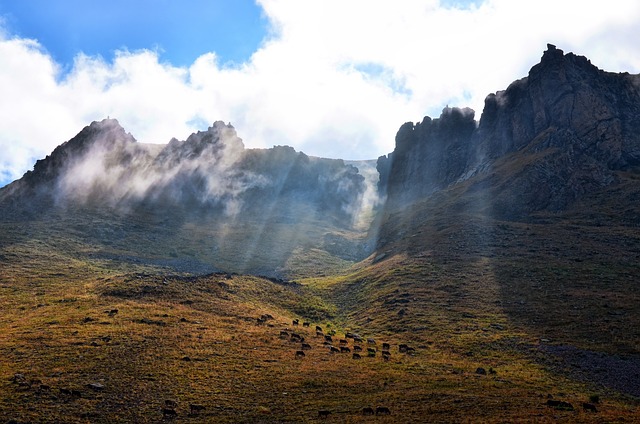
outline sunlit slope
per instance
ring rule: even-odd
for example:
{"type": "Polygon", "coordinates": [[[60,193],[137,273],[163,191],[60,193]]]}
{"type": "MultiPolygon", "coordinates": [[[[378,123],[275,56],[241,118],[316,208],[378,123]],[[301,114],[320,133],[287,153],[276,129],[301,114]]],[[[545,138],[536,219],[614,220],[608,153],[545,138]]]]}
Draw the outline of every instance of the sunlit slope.
{"type": "MultiPolygon", "coordinates": [[[[619,172],[620,184],[587,194],[570,208],[558,213],[541,212],[531,215],[527,221],[502,220],[491,212],[497,193],[479,177],[451,187],[405,208],[391,211],[382,219],[378,251],[348,274],[336,277],[304,280],[335,301],[343,319],[356,331],[372,330],[390,337],[399,337],[425,347],[430,355],[440,355],[495,369],[508,366],[513,356],[527,361],[525,374],[538,367],[574,382],[586,383],[589,390],[610,396],[640,396],[639,376],[640,370],[640,292],[637,282],[637,261],[640,254],[640,231],[637,225],[638,205],[630,199],[638,199],[637,174],[619,172]]],[[[511,161],[505,170],[497,163],[495,178],[509,179],[509,172],[517,172],[518,167],[511,161]]],[[[548,387],[539,381],[532,386],[548,387]]]]}
{"type": "MultiPolygon", "coordinates": [[[[0,412],[5,419],[20,422],[116,423],[121,422],[363,422],[373,419],[367,415],[372,409],[376,422],[461,422],[468,420],[487,422],[524,421],[611,422],[635,417],[637,405],[613,392],[571,380],[536,361],[521,345],[531,337],[513,327],[497,305],[477,306],[461,318],[462,306],[425,308],[420,317],[412,304],[404,304],[405,318],[391,325],[398,313],[392,288],[408,289],[407,281],[422,274],[408,267],[417,263],[395,258],[372,266],[359,275],[371,282],[361,297],[352,298],[342,291],[354,282],[347,277],[339,290],[312,280],[303,285],[238,275],[216,274],[194,277],[166,273],[147,266],[121,271],[111,270],[107,263],[78,261],[43,245],[37,251],[3,250],[4,265],[0,270],[0,354],[0,412]],[[572,404],[574,411],[547,406],[548,398],[572,404]],[[332,335],[332,346],[348,348],[349,352],[331,354],[324,335],[332,335]],[[592,403],[597,394],[597,413],[582,410],[582,402],[592,403]],[[357,332],[363,342],[346,337],[347,332],[357,332]],[[357,344],[363,348],[360,359],[353,359],[357,344]],[[324,336],[316,334],[316,326],[322,327],[324,336]],[[389,360],[385,360],[382,351],[389,349],[389,360]],[[386,283],[369,279],[384,276],[386,283]],[[368,348],[376,350],[370,358],[368,348]]],[[[412,292],[411,302],[436,302],[436,298],[425,301],[429,290],[412,292]]],[[[433,289],[458,297],[445,283],[437,283],[433,289]]],[[[490,288],[473,293],[488,301],[494,294],[490,288]]],[[[424,263],[420,272],[427,273],[429,267],[424,263]]]]}

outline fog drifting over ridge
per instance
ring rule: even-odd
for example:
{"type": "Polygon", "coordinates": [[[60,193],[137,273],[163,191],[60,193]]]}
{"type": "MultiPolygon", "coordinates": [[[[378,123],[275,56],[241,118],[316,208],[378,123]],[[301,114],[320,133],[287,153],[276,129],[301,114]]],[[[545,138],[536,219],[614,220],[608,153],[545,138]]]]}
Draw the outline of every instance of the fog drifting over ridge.
{"type": "Polygon", "coordinates": [[[267,149],[247,149],[231,125],[216,120],[207,130],[195,133],[183,140],[174,139],[161,146],[139,143],[114,118],[93,122],[41,160],[22,178],[0,189],[0,218],[9,222],[51,225],[64,233],[72,232],[82,245],[90,246],[88,255],[99,260],[149,264],[187,272],[237,272],[280,277],[289,275],[293,263],[310,261],[317,266],[321,263],[341,268],[367,257],[376,242],[370,231],[380,200],[377,195],[377,175],[374,162],[359,162],[357,167],[342,160],[311,157],[288,146],[277,146],[267,149]]]}
{"type": "Polygon", "coordinates": [[[173,211],[185,216],[196,215],[209,216],[218,221],[241,219],[265,221],[265,211],[272,210],[274,216],[287,216],[294,221],[327,217],[340,227],[366,231],[372,217],[373,208],[379,204],[377,192],[377,175],[374,164],[365,162],[359,164],[363,171],[341,160],[310,157],[287,146],[277,146],[270,149],[246,149],[242,140],[231,125],[217,121],[205,131],[194,133],[183,141],[172,139],[167,145],[147,145],[139,143],[113,119],[106,119],[87,126],[75,137],[55,149],[51,155],[37,163],[33,171],[26,175],[25,183],[50,197],[58,207],[94,206],[111,209],[126,214],[140,208],[153,212],[173,211]],[[297,208],[304,208],[304,213],[297,213],[297,208]]]}
{"type": "Polygon", "coordinates": [[[635,1],[620,0],[606,3],[548,2],[523,3],[500,0],[478,2],[467,8],[451,6],[451,2],[406,1],[399,5],[356,1],[344,3],[259,0],[273,31],[246,64],[222,65],[214,52],[205,52],[189,67],[178,67],[164,61],[160,50],[117,51],[112,58],[86,56],[79,52],[73,64],[58,64],[38,41],[21,38],[0,30],[0,89],[3,93],[0,110],[4,118],[0,124],[0,186],[20,177],[32,164],[91,121],[113,115],[143,143],[165,143],[171,137],[182,137],[202,129],[218,118],[234,124],[250,148],[289,145],[312,156],[352,159],[372,159],[392,151],[395,132],[403,122],[438,115],[445,105],[470,106],[480,115],[485,95],[504,88],[512,81],[525,75],[530,66],[537,62],[547,41],[590,58],[602,70],[638,72],[640,68],[640,49],[632,36],[640,31],[640,6],[635,1]]]}

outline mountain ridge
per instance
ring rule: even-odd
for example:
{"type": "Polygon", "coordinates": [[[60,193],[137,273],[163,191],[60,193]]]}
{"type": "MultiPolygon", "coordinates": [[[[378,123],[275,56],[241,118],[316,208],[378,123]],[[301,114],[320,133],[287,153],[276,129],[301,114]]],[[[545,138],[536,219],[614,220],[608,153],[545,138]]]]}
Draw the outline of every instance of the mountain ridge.
{"type": "MultiPolygon", "coordinates": [[[[252,222],[261,234],[271,224],[299,224],[294,233],[309,231],[310,226],[320,225],[320,243],[297,240],[285,256],[298,249],[326,248],[342,260],[357,261],[385,248],[386,242],[399,223],[410,225],[399,233],[413,232],[410,221],[390,218],[410,205],[427,202],[453,216],[462,212],[493,218],[527,222],[540,213],[563,213],[602,190],[614,189],[626,181],[632,197],[637,190],[630,180],[640,166],[640,76],[599,70],[586,57],[568,54],[549,43],[539,63],[533,66],[527,76],[513,82],[506,89],[488,95],[479,121],[472,109],[446,106],[439,118],[425,117],[420,123],[405,122],[397,132],[394,152],[377,159],[378,191],[371,190],[376,175],[365,178],[356,167],[340,159],[312,158],[285,145],[266,149],[246,149],[232,126],[219,121],[181,141],[174,138],[157,152],[137,143],[114,119],[94,122],[39,162],[23,178],[0,190],[0,199],[6,212],[13,205],[13,215],[33,216],[30,199],[39,199],[41,209],[52,209],[66,204],[104,206],[125,214],[138,212],[154,215],[159,223],[163,214],[177,219],[182,227],[191,220],[195,228],[214,225],[218,234],[228,234],[228,227],[238,229],[242,222],[252,222]]],[[[630,212],[624,217],[630,225],[637,221],[630,212]]],[[[280,267],[288,258],[280,258],[280,267]]]]}
{"type": "Polygon", "coordinates": [[[528,76],[489,96],[479,122],[471,109],[445,107],[440,117],[400,126],[394,152],[377,160],[378,182],[371,164],[313,158],[284,145],[268,149],[246,149],[232,126],[217,121],[207,130],[160,147],[140,145],[112,120],[92,123],[25,177],[0,190],[0,414],[15,422],[152,422],[187,419],[191,422],[316,422],[320,420],[359,422],[382,410],[374,419],[386,422],[636,422],[640,405],[640,295],[637,264],[640,259],[640,174],[637,168],[637,77],[596,70],[587,60],[550,47],[528,76]]]}
{"type": "Polygon", "coordinates": [[[368,214],[365,193],[369,184],[354,166],[339,160],[310,157],[287,146],[275,146],[270,149],[246,149],[232,126],[217,120],[207,131],[196,132],[183,141],[173,139],[162,147],[141,145],[112,118],[92,123],[40,161],[21,179],[0,190],[0,213],[5,220],[68,220],[70,227],[77,227],[74,216],[91,222],[93,216],[104,220],[101,225],[121,227],[121,223],[146,216],[141,228],[161,239],[167,246],[147,241],[143,231],[136,240],[145,247],[135,252],[123,244],[123,233],[88,230],[93,244],[101,245],[100,234],[111,234],[109,242],[118,244],[125,252],[111,252],[108,246],[102,256],[138,259],[151,263],[173,263],[181,256],[185,264],[209,262],[212,270],[242,271],[279,277],[288,260],[301,251],[320,249],[325,261],[350,263],[367,256],[367,235],[360,227],[361,216],[368,214]],[[184,249],[190,253],[185,257],[170,247],[181,232],[208,234],[208,240],[194,234],[200,245],[196,251],[192,246],[184,249]],[[194,262],[193,255],[201,257],[194,262]]]}
{"type": "MultiPolygon", "coordinates": [[[[510,193],[504,201],[497,195],[501,217],[522,219],[530,213],[542,210],[562,210],[579,198],[583,193],[607,186],[619,181],[614,171],[635,169],[640,159],[640,75],[616,74],[598,70],[586,57],[567,54],[550,43],[540,62],[532,67],[528,76],[514,82],[505,90],[487,96],[482,116],[475,127],[473,110],[446,107],[438,119],[426,118],[419,124],[405,123],[396,134],[396,148],[392,154],[379,158],[382,188],[388,194],[388,207],[393,209],[480,174],[491,174],[498,160],[520,151],[532,165],[523,177],[513,173],[508,183],[499,188],[510,193]],[[522,205],[519,211],[509,206],[514,203],[522,205]],[[568,182],[566,189],[560,186],[568,182]]],[[[490,176],[482,184],[494,187],[501,184],[490,176]]]]}

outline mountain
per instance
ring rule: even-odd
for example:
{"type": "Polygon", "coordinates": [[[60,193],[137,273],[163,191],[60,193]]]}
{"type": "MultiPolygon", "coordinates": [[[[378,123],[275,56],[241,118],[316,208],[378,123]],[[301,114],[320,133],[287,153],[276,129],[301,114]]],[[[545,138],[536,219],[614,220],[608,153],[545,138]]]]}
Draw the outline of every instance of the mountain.
{"type": "Polygon", "coordinates": [[[511,219],[525,219],[529,214],[539,211],[563,211],[589,193],[621,183],[619,172],[636,172],[640,163],[640,79],[639,75],[615,74],[599,70],[584,57],[564,52],[549,44],[539,64],[532,67],[528,76],[512,83],[507,89],[487,96],[480,121],[476,124],[473,110],[447,107],[437,119],[426,117],[420,124],[406,123],[397,131],[395,152],[379,159],[378,168],[382,170],[381,184],[388,197],[388,209],[396,209],[456,184],[474,179],[472,190],[486,190],[492,205],[491,215],[511,219]]]}
{"type": "Polygon", "coordinates": [[[88,125],[72,139],[62,144],[21,178],[0,191],[1,215],[4,220],[29,221],[77,229],[85,241],[99,247],[94,255],[175,266],[182,270],[221,270],[280,276],[288,269],[287,261],[294,261],[299,254],[311,250],[316,252],[316,261],[347,265],[367,256],[370,244],[361,226],[362,215],[368,213],[364,197],[368,185],[373,187],[375,182],[366,181],[357,168],[342,161],[310,157],[287,146],[277,146],[270,149],[246,149],[232,126],[219,121],[206,131],[193,134],[183,141],[172,139],[166,146],[141,145],[112,118],[88,125]]]}
{"type": "MultiPolygon", "coordinates": [[[[584,381],[640,395],[640,388],[623,375],[638,375],[639,355],[640,296],[637,265],[640,255],[640,75],[606,72],[595,67],[589,60],[549,45],[542,58],[525,77],[512,83],[507,89],[488,96],[479,122],[474,121],[474,110],[446,107],[438,119],[426,117],[419,123],[406,123],[399,128],[393,153],[378,159],[381,189],[387,200],[376,221],[379,227],[375,254],[368,260],[366,268],[334,288],[338,299],[358,299],[348,313],[361,325],[370,325],[363,317],[374,317],[379,326],[414,334],[429,333],[433,338],[453,344],[478,322],[500,318],[505,327],[519,330],[525,339],[533,336],[535,349],[524,349],[536,359],[541,350],[564,365],[553,369],[584,381]],[[615,378],[601,378],[594,369],[607,368],[615,378]],[[622,354],[630,368],[612,364],[622,354]]],[[[488,348],[481,335],[476,342],[488,348]]]]}
{"type": "Polygon", "coordinates": [[[374,413],[383,422],[636,422],[640,405],[640,293],[638,284],[640,252],[640,76],[605,72],[583,58],[550,45],[526,76],[487,98],[479,122],[470,108],[446,107],[440,116],[400,126],[394,151],[372,163],[313,158],[286,146],[247,150],[231,125],[216,121],[208,130],[162,145],[141,145],[114,120],[95,121],[35,165],[23,178],[0,190],[0,386],[0,415],[13,422],[155,422],[188,417],[190,422],[313,422],[326,419],[357,423],[374,413]]]}

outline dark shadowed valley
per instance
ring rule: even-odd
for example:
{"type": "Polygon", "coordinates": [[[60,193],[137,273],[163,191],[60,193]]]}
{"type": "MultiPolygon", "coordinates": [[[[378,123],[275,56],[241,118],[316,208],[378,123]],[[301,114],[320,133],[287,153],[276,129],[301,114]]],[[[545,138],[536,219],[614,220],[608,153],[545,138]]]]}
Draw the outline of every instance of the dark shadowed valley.
{"type": "Polygon", "coordinates": [[[206,130],[163,145],[140,144],[114,118],[92,123],[38,162],[22,178],[0,189],[0,414],[4,422],[150,422],[635,422],[640,415],[640,294],[637,264],[640,258],[640,76],[602,71],[586,58],[548,45],[538,65],[502,91],[488,95],[481,115],[468,108],[446,107],[440,116],[399,125],[394,151],[375,160],[358,162],[312,157],[287,146],[248,150],[232,125],[217,121],[206,130]]]}

